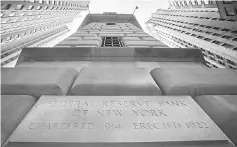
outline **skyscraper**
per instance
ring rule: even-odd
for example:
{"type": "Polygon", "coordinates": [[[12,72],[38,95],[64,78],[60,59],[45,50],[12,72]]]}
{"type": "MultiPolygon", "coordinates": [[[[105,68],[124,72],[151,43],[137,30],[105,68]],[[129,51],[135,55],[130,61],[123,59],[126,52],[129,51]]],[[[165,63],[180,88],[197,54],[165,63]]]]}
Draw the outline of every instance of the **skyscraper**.
{"type": "Polygon", "coordinates": [[[76,32],[53,47],[33,47],[23,48],[17,61],[16,68],[1,68],[2,81],[1,85],[2,123],[1,139],[3,147],[45,146],[49,147],[54,146],[60,147],[69,146],[75,147],[80,146],[117,146],[125,147],[141,145],[146,146],[205,146],[234,147],[233,143],[237,144],[236,135],[236,118],[237,72],[230,70],[208,68],[200,50],[195,48],[170,48],[143,31],[133,14],[118,14],[114,12],[107,12],[102,14],[88,14],[76,32]]]}
{"type": "Polygon", "coordinates": [[[83,1],[79,0],[75,1],[70,1],[48,0],[43,0],[35,1],[37,0],[21,1],[12,1],[3,0],[1,3],[1,67],[9,63],[18,58],[20,52],[22,48],[32,45],[47,38],[53,38],[59,36],[68,31],[66,24],[72,22],[73,18],[79,13],[88,9],[89,1],[83,1]]]}
{"type": "Polygon", "coordinates": [[[151,34],[161,41],[166,44],[170,47],[178,47],[199,48],[202,52],[206,61],[206,62],[209,67],[224,68],[232,69],[236,70],[237,60],[237,20],[236,22],[237,14],[237,1],[186,1],[175,1],[170,1],[170,9],[158,9],[150,18],[147,22],[147,25],[149,29],[151,34]]]}

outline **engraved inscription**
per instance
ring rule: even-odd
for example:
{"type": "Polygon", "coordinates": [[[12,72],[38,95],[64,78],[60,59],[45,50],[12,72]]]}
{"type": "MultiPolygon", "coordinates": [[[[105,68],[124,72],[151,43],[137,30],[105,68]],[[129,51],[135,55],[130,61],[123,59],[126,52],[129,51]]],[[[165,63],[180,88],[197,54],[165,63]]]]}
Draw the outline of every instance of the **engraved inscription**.
{"type": "Polygon", "coordinates": [[[32,130],[38,129],[51,130],[67,130],[71,129],[76,130],[93,130],[97,129],[110,130],[114,131],[123,129],[128,128],[135,130],[156,130],[158,131],[164,129],[180,129],[184,128],[189,129],[204,129],[209,128],[208,124],[203,121],[176,121],[175,118],[179,115],[186,115],[184,114],[179,114],[179,109],[184,109],[189,107],[188,101],[180,100],[157,100],[151,101],[145,100],[141,101],[135,100],[110,100],[112,101],[104,100],[100,101],[76,100],[77,101],[69,100],[48,100],[47,103],[50,109],[58,108],[62,109],[66,109],[71,113],[70,118],[67,122],[33,122],[29,123],[29,129],[32,130]],[[126,123],[126,118],[130,118],[130,117],[135,119],[138,118],[146,121],[140,122],[129,120],[126,123]],[[103,119],[109,120],[110,117],[117,121],[103,121],[103,119]],[[93,118],[93,121],[83,122],[89,118],[93,118]],[[170,120],[166,120],[167,117],[170,120]]]}
{"type": "Polygon", "coordinates": [[[29,126],[29,129],[34,129],[51,130],[55,129],[64,130],[74,129],[77,130],[91,130],[96,129],[94,123],[78,123],[62,122],[55,122],[45,123],[47,122],[37,123],[31,122],[29,126]]]}

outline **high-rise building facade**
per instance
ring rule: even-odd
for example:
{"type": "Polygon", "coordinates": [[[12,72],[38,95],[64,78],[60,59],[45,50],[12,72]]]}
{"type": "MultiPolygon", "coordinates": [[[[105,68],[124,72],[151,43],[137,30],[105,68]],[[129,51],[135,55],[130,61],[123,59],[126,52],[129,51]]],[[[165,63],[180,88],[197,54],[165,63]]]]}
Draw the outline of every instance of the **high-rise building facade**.
{"type": "Polygon", "coordinates": [[[79,0],[73,1],[47,0],[40,0],[14,1],[2,0],[1,3],[1,66],[4,66],[13,61],[17,59],[22,48],[32,45],[38,42],[47,38],[53,38],[69,31],[66,24],[72,22],[73,18],[79,13],[88,9],[89,0],[83,1],[79,0]]]}
{"type": "Polygon", "coordinates": [[[148,34],[144,32],[138,22],[132,17],[128,14],[124,15],[119,15],[111,13],[106,13],[104,14],[98,14],[88,15],[82,23],[79,30],[75,33],[58,44],[54,47],[143,47],[147,48],[149,47],[153,48],[157,47],[159,48],[168,47],[162,43],[148,34]],[[116,16],[118,20],[121,16],[125,17],[129,18],[129,17],[133,18],[133,24],[129,23],[120,21],[119,23],[116,23],[116,16]],[[114,14],[114,20],[109,20],[113,22],[108,22],[108,21],[112,15],[113,16],[114,14]],[[93,20],[89,24],[85,21],[91,20],[89,19],[93,20]],[[95,22],[96,18],[100,20],[100,22],[95,22]],[[104,23],[103,19],[105,19],[104,23]]]}
{"type": "Polygon", "coordinates": [[[228,147],[234,147],[237,143],[236,137],[237,83],[237,72],[232,70],[215,69],[207,67],[201,50],[194,48],[171,48],[144,32],[133,14],[119,14],[110,12],[102,14],[88,14],[76,32],[59,43],[54,47],[31,47],[23,48],[17,61],[16,67],[12,68],[1,67],[2,82],[1,87],[1,139],[3,147],[21,147],[30,146],[47,147],[56,146],[62,147],[70,146],[74,147],[81,146],[112,146],[125,147],[141,145],[146,146],[155,146],[228,147]]]}
{"type": "Polygon", "coordinates": [[[206,61],[208,67],[225,68],[237,70],[237,23],[236,19],[237,15],[236,7],[237,1],[191,1],[187,1],[183,0],[181,1],[170,1],[170,9],[159,9],[153,14],[147,22],[147,25],[149,29],[151,34],[161,41],[166,44],[170,47],[178,47],[199,48],[202,52],[206,61]],[[231,16],[226,14],[231,12],[231,16]],[[225,9],[226,11],[221,10],[225,9]]]}

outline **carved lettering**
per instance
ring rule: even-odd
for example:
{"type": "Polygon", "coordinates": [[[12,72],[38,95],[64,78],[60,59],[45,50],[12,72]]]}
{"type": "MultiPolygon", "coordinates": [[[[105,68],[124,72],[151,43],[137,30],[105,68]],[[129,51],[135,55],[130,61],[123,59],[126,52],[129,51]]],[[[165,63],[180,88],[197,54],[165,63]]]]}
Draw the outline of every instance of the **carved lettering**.
{"type": "Polygon", "coordinates": [[[140,110],[132,110],[133,113],[137,116],[169,116],[162,110],[164,109],[149,110],[144,109],[140,110]]]}
{"type": "Polygon", "coordinates": [[[97,116],[120,116],[121,117],[125,115],[125,112],[128,110],[97,110],[97,116]]]}
{"type": "Polygon", "coordinates": [[[43,123],[30,123],[28,128],[31,129],[38,129],[51,130],[55,129],[64,130],[75,129],[73,130],[77,129],[76,130],[82,129],[80,130],[85,129],[90,130],[95,129],[95,124],[93,123],[77,123],[61,122],[57,123],[55,122],[47,123],[41,122],[43,123]]]}
{"type": "Polygon", "coordinates": [[[187,104],[183,101],[177,101],[179,100],[175,101],[165,101],[157,100],[157,102],[159,105],[159,106],[163,107],[163,106],[178,107],[186,107],[189,105],[187,104]]]}
{"type": "Polygon", "coordinates": [[[134,129],[142,129],[140,130],[144,129],[149,130],[155,129],[153,130],[164,129],[178,129],[182,127],[181,123],[177,122],[156,122],[150,123],[152,122],[147,122],[145,123],[133,123],[134,129]]]}
{"type": "Polygon", "coordinates": [[[72,114],[74,117],[79,117],[84,116],[84,117],[88,114],[88,110],[74,110],[73,109],[72,114]]]}

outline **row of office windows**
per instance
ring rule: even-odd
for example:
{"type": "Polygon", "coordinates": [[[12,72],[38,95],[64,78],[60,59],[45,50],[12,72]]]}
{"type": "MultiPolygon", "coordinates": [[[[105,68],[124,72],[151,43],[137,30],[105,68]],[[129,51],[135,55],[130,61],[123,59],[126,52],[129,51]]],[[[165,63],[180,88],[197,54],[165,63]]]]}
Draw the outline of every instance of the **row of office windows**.
{"type": "MultiPolygon", "coordinates": [[[[172,26],[176,26],[177,29],[177,27],[186,29],[188,32],[193,31],[204,33],[211,35],[221,37],[219,36],[223,36],[220,38],[222,38],[236,42],[236,38],[237,30],[233,30],[224,28],[221,28],[213,26],[203,25],[199,24],[191,23],[180,21],[173,20],[171,19],[158,18],[154,19],[155,18],[151,19],[155,23],[160,23],[167,24],[172,26]],[[229,35],[223,35],[223,33],[229,33],[229,35]],[[220,31],[219,33],[215,33],[216,31],[220,31]],[[193,27],[199,27],[199,29],[195,28],[193,27]],[[210,31],[213,30],[213,32],[210,31]]],[[[191,34],[190,32],[189,34],[191,34]]]]}
{"type": "Polygon", "coordinates": [[[57,34],[45,40],[39,44],[38,44],[34,47],[39,47],[44,45],[55,39],[63,34],[69,30],[65,30],[65,31],[60,32],[57,34]]]}
{"type": "Polygon", "coordinates": [[[212,67],[219,68],[216,65],[209,62],[208,61],[207,59],[211,60],[216,63],[220,65],[225,66],[228,68],[233,69],[237,69],[235,63],[233,61],[226,59],[226,61],[228,61],[227,65],[225,65],[224,58],[216,54],[215,53],[216,57],[223,59],[222,61],[218,60],[215,59],[215,57],[206,55],[206,52],[210,54],[210,55],[214,55],[214,53],[205,50],[197,46],[173,36],[158,30],[157,29],[157,33],[152,32],[151,34],[155,36],[161,41],[168,45],[169,47],[180,48],[185,48],[183,47],[192,48],[197,48],[201,49],[202,52],[205,60],[208,67],[212,67]],[[171,40],[173,41],[170,41],[171,40]]]}
{"type": "Polygon", "coordinates": [[[37,29],[42,27],[40,26],[51,25],[55,25],[61,22],[63,23],[67,23],[72,21],[72,17],[70,15],[69,17],[65,16],[61,17],[60,16],[56,16],[54,17],[40,18],[38,17],[30,18],[28,17],[26,21],[25,18],[21,18],[25,20],[25,21],[16,22],[14,23],[10,23],[2,24],[1,27],[1,35],[6,35],[10,33],[24,31],[34,28],[37,29]]]}
{"type": "MultiPolygon", "coordinates": [[[[39,37],[38,37],[33,40],[29,42],[27,41],[19,46],[19,45],[6,51],[1,54],[1,59],[7,58],[7,57],[20,51],[21,50],[23,49],[21,48],[28,47],[28,46],[33,44],[35,43],[39,40],[41,40],[53,35],[58,32],[62,32],[62,31],[66,29],[64,28],[60,28],[62,29],[56,30],[54,31],[46,34],[46,35],[39,37]]],[[[15,56],[10,58],[5,61],[1,63],[1,66],[3,66],[11,62],[16,59],[19,55],[19,54],[15,56]]]]}
{"type": "Polygon", "coordinates": [[[59,5],[66,6],[79,7],[80,5],[81,4],[72,3],[67,1],[53,0],[25,0],[25,2],[39,3],[44,4],[50,4],[59,5]]]}
{"type": "MultiPolygon", "coordinates": [[[[215,4],[214,5],[216,4],[216,0],[181,0],[183,1],[177,0],[179,1],[173,1],[173,3],[170,2],[170,4],[169,2],[170,6],[175,6],[180,7],[184,6],[197,5],[203,5],[201,4],[206,5],[212,4],[211,5],[215,4]]],[[[237,1],[235,0],[222,0],[221,2],[224,4],[231,4],[237,1]]]]}
{"type": "Polygon", "coordinates": [[[13,57],[8,60],[5,61],[1,63],[1,66],[3,66],[15,60],[19,57],[19,54],[13,57]]]}
{"type": "Polygon", "coordinates": [[[171,22],[180,23],[182,27],[182,24],[184,28],[186,24],[187,25],[191,25],[191,27],[186,27],[190,29],[194,26],[200,27],[204,29],[213,29],[215,31],[220,31],[233,33],[233,35],[236,35],[237,34],[237,30],[233,30],[225,28],[222,28],[214,26],[205,25],[194,23],[193,23],[182,21],[175,20],[171,19],[166,19],[161,17],[157,17],[154,19],[153,17],[153,20],[157,21],[155,20],[158,19],[163,20],[171,22]]]}
{"type": "Polygon", "coordinates": [[[179,6],[177,7],[183,6],[196,5],[200,5],[205,4],[203,5],[211,4],[215,4],[217,3],[213,0],[186,0],[180,1],[181,0],[177,1],[173,1],[173,3],[170,3],[170,6],[179,6]]]}
{"type": "MultiPolygon", "coordinates": [[[[209,51],[198,46],[183,40],[174,36],[169,34],[162,31],[160,31],[156,29],[157,33],[157,35],[164,39],[168,38],[174,42],[178,43],[179,44],[183,46],[179,46],[176,44],[170,42],[172,41],[169,41],[171,45],[172,46],[179,47],[196,48],[200,49],[202,52],[204,57],[209,59],[221,65],[231,69],[235,69],[236,71],[237,67],[237,63],[234,62],[219,55],[214,53],[214,52],[209,51]]],[[[213,67],[215,67],[214,65],[213,67]]]]}
{"type": "Polygon", "coordinates": [[[12,4],[1,4],[1,10],[11,10],[9,9],[16,10],[80,10],[80,8],[77,8],[81,5],[75,6],[65,7],[68,5],[60,6],[50,6],[46,5],[48,6],[38,5],[31,5],[17,4],[16,6],[12,4]]]}
{"type": "MultiPolygon", "coordinates": [[[[159,9],[155,12],[163,12],[161,13],[168,12],[218,12],[218,10],[205,8],[206,9],[159,9]]],[[[155,14],[154,12],[153,14],[155,14]]]]}
{"type": "MultiPolygon", "coordinates": [[[[226,40],[230,40],[236,42],[234,43],[235,45],[237,41],[237,37],[234,37],[237,32],[236,30],[234,30],[230,33],[233,33],[233,35],[229,36],[231,35],[225,35],[217,33],[213,33],[217,31],[229,32],[232,30],[229,29],[220,29],[222,28],[208,26],[195,24],[194,26],[198,26],[202,28],[205,28],[204,30],[199,29],[188,26],[186,26],[182,24],[173,23],[168,21],[165,21],[161,20],[163,21],[158,20],[159,23],[167,24],[173,26],[175,26],[182,29],[182,30],[184,29],[189,31],[185,33],[189,35],[193,33],[190,33],[190,31],[194,31],[204,33],[206,33],[202,35],[208,34],[214,36],[220,37],[226,39],[226,40]],[[213,29],[214,32],[207,31],[206,28],[208,28],[209,29],[213,29]]],[[[202,37],[202,39],[204,38],[206,37],[202,37]]],[[[209,40],[207,39],[207,41],[211,41],[209,40]]],[[[220,43],[221,45],[221,42],[220,43]]]]}
{"type": "MultiPolygon", "coordinates": [[[[230,21],[234,22],[237,20],[231,19],[218,18],[214,17],[202,17],[189,15],[185,14],[181,15],[170,14],[169,14],[160,13],[155,15],[159,15],[168,16],[180,17],[193,18],[202,19],[211,20],[226,21],[230,21]]],[[[236,14],[233,15],[237,15],[237,8],[236,10],[236,14]]]]}
{"type": "Polygon", "coordinates": [[[9,17],[10,18],[20,17],[22,18],[24,16],[39,16],[37,15],[45,16],[49,16],[58,14],[62,15],[60,14],[67,14],[70,12],[64,11],[32,11],[34,12],[29,11],[25,11],[18,13],[20,12],[13,12],[15,11],[8,13],[0,13],[0,17],[3,18],[9,17]]]}
{"type": "Polygon", "coordinates": [[[52,18],[56,19],[55,18],[65,17],[66,19],[67,15],[63,16],[57,15],[55,16],[51,16],[47,17],[39,16],[26,17],[12,18],[2,19],[1,24],[13,24],[17,22],[28,22],[26,21],[31,22],[37,20],[45,20],[43,19],[47,20],[52,18]]]}
{"type": "Polygon", "coordinates": [[[152,36],[156,37],[156,38],[170,47],[175,48],[180,48],[184,47],[176,43],[173,42],[175,41],[171,41],[166,38],[168,37],[163,37],[163,35],[159,35],[155,33],[151,33],[152,35],[152,36]]]}
{"type": "Polygon", "coordinates": [[[25,31],[26,32],[22,32],[19,34],[14,34],[14,36],[10,35],[5,38],[1,38],[1,44],[6,43],[10,43],[8,42],[14,41],[18,39],[22,38],[26,36],[33,35],[35,33],[41,32],[49,29],[52,28],[59,26],[67,22],[62,22],[52,25],[50,25],[46,26],[33,29],[25,31]]]}
{"type": "MultiPolygon", "coordinates": [[[[188,32],[180,30],[170,27],[158,24],[160,25],[158,26],[161,26],[165,28],[171,29],[175,31],[189,35],[193,37],[195,37],[199,39],[206,40],[204,41],[210,42],[214,44],[222,46],[228,49],[229,49],[233,50],[237,52],[237,46],[236,46],[226,43],[215,40],[209,39],[211,38],[206,38],[206,37],[190,33],[191,32],[188,32]]],[[[235,41],[237,40],[235,37],[235,41]]]]}

